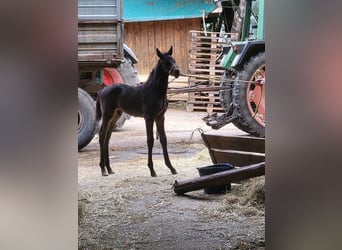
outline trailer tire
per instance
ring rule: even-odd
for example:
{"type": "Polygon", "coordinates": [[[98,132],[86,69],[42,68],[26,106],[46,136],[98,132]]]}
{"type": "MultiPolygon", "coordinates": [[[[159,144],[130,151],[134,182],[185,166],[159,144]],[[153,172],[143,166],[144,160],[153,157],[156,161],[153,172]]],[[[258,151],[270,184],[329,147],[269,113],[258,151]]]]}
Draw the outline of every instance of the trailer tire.
{"type": "Polygon", "coordinates": [[[265,137],[265,79],[266,75],[265,58],[265,52],[262,52],[251,58],[245,65],[244,68],[241,72],[238,72],[237,78],[234,84],[232,95],[233,97],[234,111],[238,118],[232,122],[240,129],[253,135],[259,137],[265,137]],[[249,83],[248,81],[259,82],[258,84],[249,83]]]}
{"type": "Polygon", "coordinates": [[[97,126],[95,106],[95,102],[94,101],[87,92],[82,89],[78,88],[78,151],[79,151],[90,143],[90,142],[94,137],[96,132],[97,126]]]}

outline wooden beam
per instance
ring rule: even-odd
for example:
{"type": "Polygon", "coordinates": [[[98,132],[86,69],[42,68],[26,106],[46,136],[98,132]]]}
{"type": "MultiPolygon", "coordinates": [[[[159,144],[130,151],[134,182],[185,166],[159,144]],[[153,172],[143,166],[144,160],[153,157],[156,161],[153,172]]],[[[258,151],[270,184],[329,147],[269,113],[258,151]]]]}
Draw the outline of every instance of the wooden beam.
{"type": "Polygon", "coordinates": [[[225,185],[232,182],[250,178],[260,176],[265,174],[265,161],[260,163],[246,166],[209,175],[196,178],[188,180],[180,181],[176,180],[173,186],[174,188],[174,192],[178,194],[183,194],[190,191],[193,191],[210,187],[220,186],[225,185]]]}
{"type": "Polygon", "coordinates": [[[209,151],[212,158],[213,163],[217,164],[218,163],[229,163],[235,166],[242,167],[240,166],[245,166],[265,161],[265,154],[249,152],[240,151],[226,150],[220,150],[212,149],[209,151]]]}
{"type": "Polygon", "coordinates": [[[209,149],[233,150],[238,151],[245,151],[250,152],[265,153],[265,138],[259,138],[248,136],[249,137],[243,136],[224,136],[220,135],[206,134],[202,133],[201,135],[204,142],[209,149]]]}

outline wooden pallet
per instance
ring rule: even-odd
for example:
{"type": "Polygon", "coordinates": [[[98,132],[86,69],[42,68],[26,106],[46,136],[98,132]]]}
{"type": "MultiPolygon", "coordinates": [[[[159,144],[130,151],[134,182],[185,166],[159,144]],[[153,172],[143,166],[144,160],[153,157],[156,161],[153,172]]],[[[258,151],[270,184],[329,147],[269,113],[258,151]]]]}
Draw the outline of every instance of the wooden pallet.
{"type": "MultiPolygon", "coordinates": [[[[179,76],[181,77],[175,79],[173,79],[175,78],[171,76],[168,79],[173,81],[169,83],[169,88],[177,88],[181,89],[182,88],[186,88],[188,84],[188,77],[179,76]]],[[[177,94],[170,94],[168,95],[168,99],[170,103],[175,102],[186,102],[188,97],[188,93],[179,93],[177,94]]]]}
{"type": "MultiPolygon", "coordinates": [[[[190,35],[189,71],[191,77],[188,78],[188,87],[195,87],[219,86],[221,77],[225,70],[220,64],[217,58],[222,51],[224,46],[227,46],[228,40],[236,40],[236,33],[225,33],[211,32],[195,31],[191,30],[190,35]],[[223,35],[228,38],[223,38],[223,35]]],[[[215,92],[189,93],[187,101],[187,111],[199,111],[211,113],[216,112],[223,112],[220,102],[219,93],[218,91],[215,92]]]]}
{"type": "Polygon", "coordinates": [[[187,111],[196,112],[208,112],[210,115],[214,112],[222,112],[222,109],[220,101],[218,94],[218,92],[207,92],[203,93],[190,93],[188,94],[187,107],[187,111]]]}

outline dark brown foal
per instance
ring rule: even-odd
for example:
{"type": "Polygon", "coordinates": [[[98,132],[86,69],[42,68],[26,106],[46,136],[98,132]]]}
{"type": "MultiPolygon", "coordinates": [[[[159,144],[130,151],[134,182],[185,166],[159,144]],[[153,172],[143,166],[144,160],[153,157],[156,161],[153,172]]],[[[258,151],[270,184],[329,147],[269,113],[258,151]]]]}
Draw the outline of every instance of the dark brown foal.
{"type": "Polygon", "coordinates": [[[152,177],[156,177],[156,173],[153,167],[152,155],[152,151],[154,143],[153,126],[155,121],[163,151],[164,159],[166,166],[170,169],[172,174],[177,174],[176,170],[172,165],[169,158],[167,147],[167,140],[164,127],[164,123],[165,119],[164,115],[168,106],[168,102],[166,96],[168,84],[168,77],[170,74],[178,78],[180,73],[179,69],[172,55],[172,45],[168,52],[162,54],[157,48],[156,51],[159,58],[158,62],[152,71],[148,79],[144,84],[134,87],[124,84],[115,84],[107,87],[99,92],[96,107],[98,120],[102,118],[102,122],[99,133],[100,155],[100,166],[102,175],[114,174],[109,161],[108,145],[112,131],[117,121],[123,112],[133,116],[142,117],[145,119],[147,137],[148,153],[148,166],[152,177]]]}

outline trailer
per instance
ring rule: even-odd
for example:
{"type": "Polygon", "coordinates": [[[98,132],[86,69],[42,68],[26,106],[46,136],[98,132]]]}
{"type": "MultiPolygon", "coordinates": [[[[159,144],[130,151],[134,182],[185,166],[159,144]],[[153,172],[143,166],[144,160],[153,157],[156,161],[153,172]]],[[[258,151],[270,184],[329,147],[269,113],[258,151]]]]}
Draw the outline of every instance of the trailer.
{"type": "MultiPolygon", "coordinates": [[[[93,138],[97,130],[98,125],[96,120],[95,103],[98,91],[107,86],[113,84],[119,84],[124,82],[130,85],[136,85],[140,84],[134,64],[138,63],[138,59],[130,48],[124,44],[124,34],[122,4],[122,0],[78,0],[78,104],[78,150],[80,150],[89,144],[93,138]]],[[[116,127],[121,127],[129,116],[123,113],[116,127]]]]}

